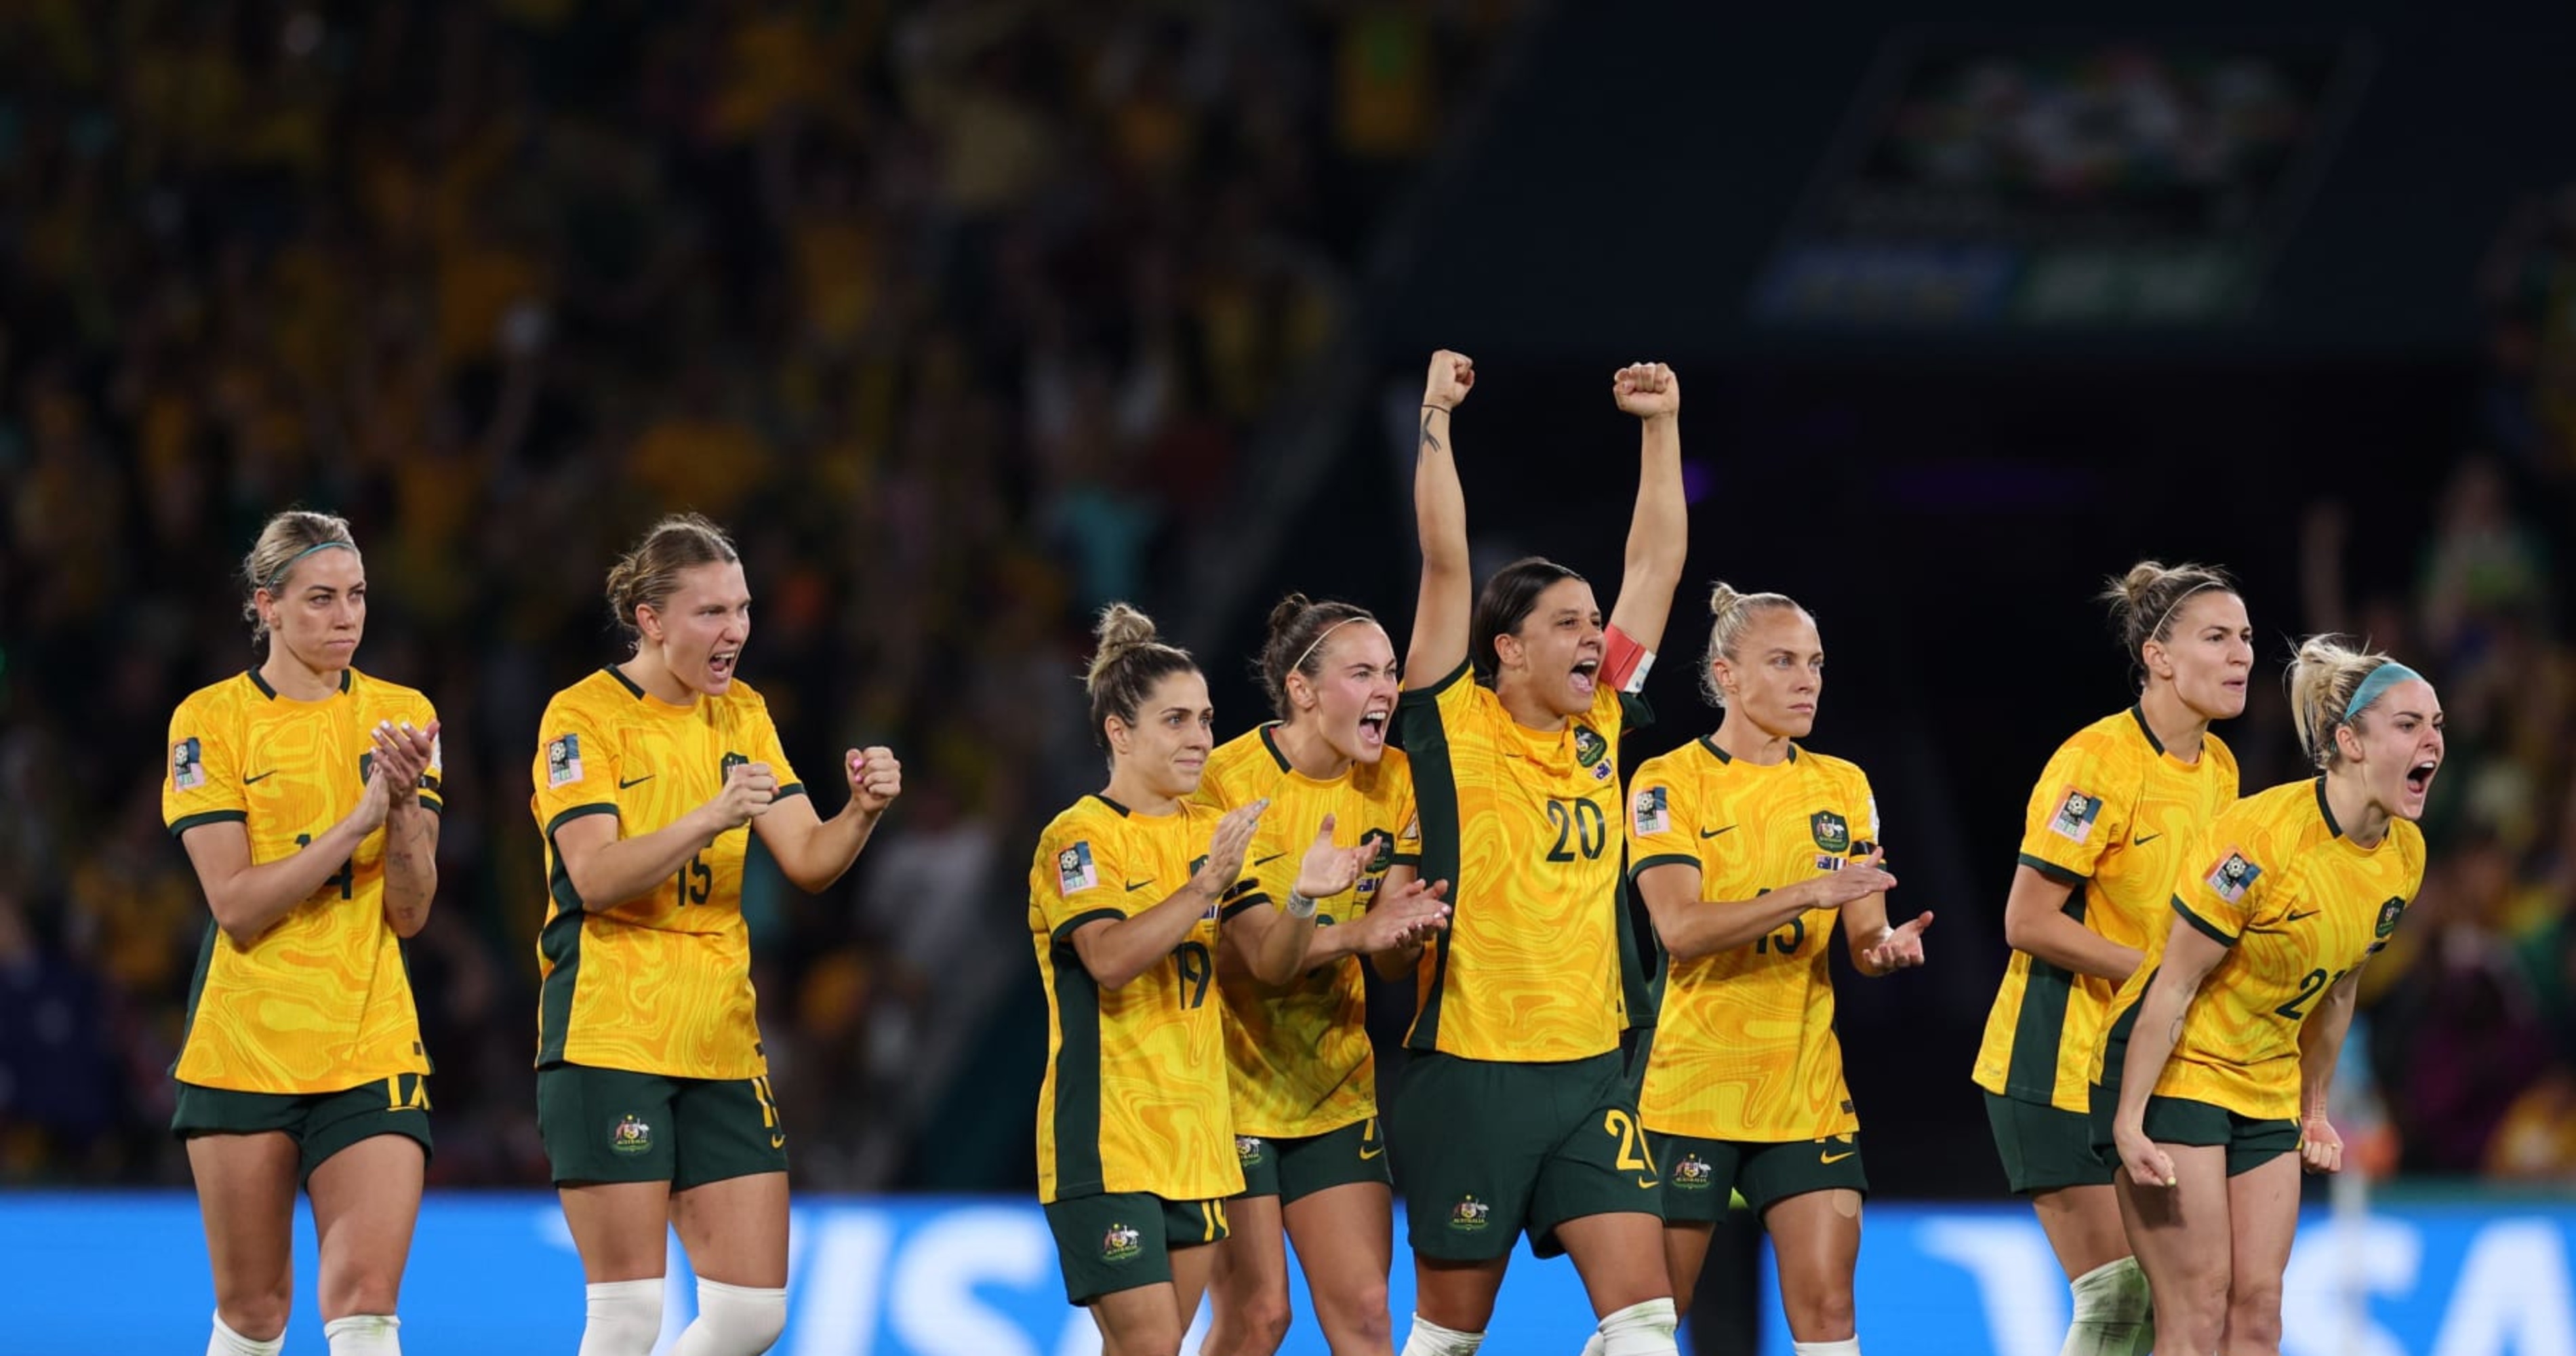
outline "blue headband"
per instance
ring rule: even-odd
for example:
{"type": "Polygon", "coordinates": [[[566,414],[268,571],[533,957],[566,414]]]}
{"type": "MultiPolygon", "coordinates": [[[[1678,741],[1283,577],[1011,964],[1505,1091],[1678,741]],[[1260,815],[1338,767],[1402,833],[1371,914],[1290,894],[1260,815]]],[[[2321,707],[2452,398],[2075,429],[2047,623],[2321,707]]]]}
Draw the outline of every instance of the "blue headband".
{"type": "Polygon", "coordinates": [[[290,557],[271,578],[266,586],[268,591],[275,594],[295,563],[307,556],[323,550],[336,548],[356,550],[354,543],[343,540],[334,540],[318,543],[303,550],[290,557]]]}
{"type": "Polygon", "coordinates": [[[2372,670],[2359,684],[2343,712],[2342,723],[2349,724],[2365,709],[2388,689],[2402,682],[2422,677],[2416,671],[2394,660],[2388,660],[2372,670]]]}

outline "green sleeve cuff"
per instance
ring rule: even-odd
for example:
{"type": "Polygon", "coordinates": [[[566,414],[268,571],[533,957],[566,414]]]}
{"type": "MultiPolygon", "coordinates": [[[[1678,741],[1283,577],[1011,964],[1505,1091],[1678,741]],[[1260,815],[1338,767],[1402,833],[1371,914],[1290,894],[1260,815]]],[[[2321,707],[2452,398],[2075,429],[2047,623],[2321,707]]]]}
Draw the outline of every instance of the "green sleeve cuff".
{"type": "Polygon", "coordinates": [[[1100,908],[1083,912],[1058,925],[1051,933],[1051,940],[1059,945],[1067,943],[1074,932],[1094,922],[1106,920],[1122,920],[1129,916],[1122,911],[1114,908],[1100,908]]]}
{"type": "Polygon", "coordinates": [[[2233,948],[2240,939],[2227,933],[2213,923],[2203,918],[2191,909],[2180,896],[2175,896],[2171,902],[2173,910],[2180,918],[2223,947],[2233,948]]]}
{"type": "Polygon", "coordinates": [[[1701,860],[1694,855],[1673,853],[1650,855],[1635,862],[1630,869],[1629,876],[1632,881],[1636,880],[1649,870],[1660,866],[1675,865],[1686,865],[1697,869],[1701,867],[1701,860]]]}
{"type": "Polygon", "coordinates": [[[1250,908],[1270,906],[1273,901],[1265,894],[1256,892],[1236,900],[1224,906],[1220,914],[1220,922],[1228,921],[1250,908]]]}
{"type": "Polygon", "coordinates": [[[188,815],[171,822],[168,827],[174,839],[183,837],[189,829],[206,824],[220,822],[246,822],[246,811],[237,809],[223,809],[188,815]]]}
{"type": "Polygon", "coordinates": [[[575,819],[591,815],[604,814],[614,816],[618,814],[618,807],[612,803],[601,802],[573,806],[554,816],[544,827],[544,836],[550,843],[563,825],[575,819]]]}
{"type": "Polygon", "coordinates": [[[807,794],[807,790],[803,782],[793,782],[779,788],[773,794],[773,802],[807,794]]]}
{"type": "Polygon", "coordinates": [[[2055,883],[2072,886],[2084,883],[2088,877],[2063,866],[2028,853],[2022,853],[2017,856],[2019,865],[2028,867],[2055,883]]]}

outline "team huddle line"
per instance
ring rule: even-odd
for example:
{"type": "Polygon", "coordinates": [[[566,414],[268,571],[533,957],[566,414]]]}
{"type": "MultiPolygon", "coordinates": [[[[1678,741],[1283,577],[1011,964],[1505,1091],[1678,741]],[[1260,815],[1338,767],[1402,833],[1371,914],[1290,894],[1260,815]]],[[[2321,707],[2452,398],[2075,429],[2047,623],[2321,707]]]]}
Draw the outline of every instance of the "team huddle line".
{"type": "MultiPolygon", "coordinates": [[[[1050,1027],[1035,1124],[1039,1191],[1068,1289],[1114,1356],[1176,1356],[1204,1294],[1214,1301],[1205,1356],[1270,1356],[1289,1328],[1288,1242],[1336,1356],[1467,1356],[1484,1342],[1514,1245],[1574,1260],[1596,1311],[1586,1356],[1669,1356],[1718,1219],[1739,1195],[1772,1235],[1784,1313],[1799,1356],[1859,1353],[1852,1284],[1868,1180],[1834,1026],[1831,938],[1867,978],[1922,965],[1930,911],[1897,919],[1878,804],[1862,768],[1809,748],[1825,672],[1817,623],[1789,596],[1714,588],[1698,687],[1720,716],[1708,734],[1630,769],[1621,760],[1686,564],[1676,376],[1656,363],[1614,372],[1613,404],[1638,420],[1640,473],[1618,590],[1606,614],[1582,575],[1535,556],[1474,580],[1454,418],[1476,382],[1469,359],[1438,352],[1423,387],[1414,493],[1422,576],[1405,648],[1365,608],[1292,594],[1272,610],[1260,665],[1275,718],[1221,744],[1198,663],[1123,603],[1102,613],[1085,688],[1108,779],[1049,823],[1031,860],[1028,919],[1050,1027]],[[1416,989],[1404,1075],[1381,1119],[1362,966],[1416,989]],[[1400,1336],[1386,1301],[1400,1188],[1418,1300],[1400,1336]]],[[[2341,1167],[2325,1100],[2359,981],[2421,885],[2423,803],[2443,754],[2438,697],[2410,668],[2323,637],[2302,644],[2289,679],[2310,778],[2240,798],[2234,757],[2210,725],[2241,713],[2253,654],[2243,598],[2223,571],[2142,562],[2105,594],[2140,680],[2131,703],[2070,736],[2036,779],[2003,916],[2012,954],[1973,1071],[2011,1187],[2031,1200],[2073,1291],[2068,1356],[2274,1351],[2300,1171],[2341,1167]]],[[[665,1237],[675,1227],[700,1280],[683,1356],[752,1356],[774,1344],[787,1318],[787,1144],[757,1026],[740,886],[754,835],[798,888],[822,890],[848,870],[901,790],[901,761],[881,745],[841,753],[842,807],[824,818],[740,667],[752,602],[737,551],[715,523],[686,514],[661,521],[608,573],[608,603],[633,650],[554,695],[533,742],[530,810],[545,842],[535,1079],[540,1132],[587,1282],[581,1356],[646,1356],[661,1339],[665,1237]]],[[[259,666],[190,695],[173,715],[165,816],[205,886],[211,917],[173,1078],[217,1285],[210,1354],[278,1352],[290,1309],[293,1198],[310,1196],[321,1241],[319,1299],[333,1356],[398,1352],[397,1293],[431,1145],[429,1071],[400,948],[430,917],[443,789],[439,718],[425,695],[353,668],[367,608],[363,560],[343,520],[298,510],[272,518],[242,568],[259,666]]]]}

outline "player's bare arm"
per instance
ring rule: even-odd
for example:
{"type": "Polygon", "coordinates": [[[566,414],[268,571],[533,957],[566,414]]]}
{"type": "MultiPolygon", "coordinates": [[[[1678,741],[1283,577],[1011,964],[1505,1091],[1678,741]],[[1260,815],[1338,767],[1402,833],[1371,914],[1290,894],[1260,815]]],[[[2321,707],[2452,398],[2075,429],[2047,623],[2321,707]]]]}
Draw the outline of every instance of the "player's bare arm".
{"type": "Polygon", "coordinates": [[[630,838],[619,836],[616,816],[588,815],[565,821],[554,834],[556,853],[586,910],[604,911],[655,891],[695,854],[712,844],[719,835],[750,823],[770,812],[778,783],[768,763],[738,764],[727,770],[724,786],[715,797],[661,829],[630,838]]]}
{"type": "Polygon", "coordinates": [[[1639,488],[1625,550],[1622,582],[1608,622],[1649,652],[1659,649],[1687,556],[1688,520],[1680,467],[1678,424],[1679,380],[1668,365],[1640,362],[1614,372],[1612,391],[1617,408],[1640,419],[1641,435],[1639,488]]]}
{"type": "Polygon", "coordinates": [[[2305,1172],[2330,1174],[2341,1171],[2344,1145],[2328,1118],[2328,1097],[2341,1049],[2355,1009],[2363,966],[2357,966],[2330,987],[2322,1003],[2300,1030],[2301,1126],[2299,1150],[2305,1172]]]}
{"type": "Polygon", "coordinates": [[[434,757],[441,724],[433,720],[424,728],[405,722],[381,722],[370,734],[375,747],[373,774],[384,779],[387,802],[384,851],[384,916],[396,935],[406,939],[416,935],[428,921],[437,886],[436,852],[441,817],[421,803],[417,790],[434,757]]]}
{"type": "Polygon", "coordinates": [[[1473,361],[1464,355],[1443,349],[1432,355],[1422,396],[1414,490],[1418,542],[1423,560],[1417,607],[1404,667],[1408,686],[1437,683],[1455,671],[1468,657],[1474,592],[1463,491],[1454,457],[1452,414],[1475,384],[1473,361]]]}
{"type": "Polygon", "coordinates": [[[1121,989],[1167,957],[1241,877],[1247,849],[1268,801],[1263,799],[1230,811],[1221,819],[1211,841],[1208,857],[1197,873],[1164,901],[1125,919],[1104,919],[1084,925],[1070,935],[1079,959],[1101,988],[1121,989]]]}
{"type": "Polygon", "coordinates": [[[2107,939],[2066,914],[2063,908],[2074,886],[2056,881],[2025,864],[2017,867],[2006,901],[2004,928],[2007,945],[2064,969],[2120,982],[2125,981],[2143,960],[2143,952],[2107,939]]]}
{"type": "Polygon", "coordinates": [[[819,818],[809,795],[777,801],[754,824],[754,829],[792,884],[811,894],[827,889],[848,871],[866,845],[885,812],[900,794],[902,766],[889,747],[879,745],[845,751],[842,761],[849,796],[842,810],[827,821],[819,818]]]}
{"type": "Polygon", "coordinates": [[[2171,1158],[2146,1137],[2143,1124],[2147,1102],[2179,1040],[2185,1015],[2204,978],[2225,958],[2226,948],[2193,926],[2174,926],[2158,971],[2141,998],[2123,1068],[2121,1088],[2114,1120],[2114,1139],[2123,1165],[2139,1185],[2173,1185],[2176,1179],[2171,1158]]]}
{"type": "Polygon", "coordinates": [[[186,830],[181,840],[199,877],[218,927],[236,944],[246,946],[323,886],[357,851],[363,840],[386,822],[389,799],[381,772],[370,776],[356,808],[291,856],[254,866],[247,829],[237,820],[199,824],[186,830]]]}

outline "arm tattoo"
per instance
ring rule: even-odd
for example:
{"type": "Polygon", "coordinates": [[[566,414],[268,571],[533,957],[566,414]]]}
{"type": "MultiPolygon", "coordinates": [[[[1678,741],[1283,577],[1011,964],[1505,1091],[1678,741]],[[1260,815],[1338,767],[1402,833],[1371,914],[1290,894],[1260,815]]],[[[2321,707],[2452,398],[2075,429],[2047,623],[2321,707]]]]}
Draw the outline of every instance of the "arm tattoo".
{"type": "Polygon", "coordinates": [[[1430,429],[1431,417],[1438,407],[1425,406],[1420,423],[1420,438],[1422,446],[1430,451],[1436,452],[1445,451],[1442,443],[1430,429]]]}

